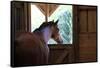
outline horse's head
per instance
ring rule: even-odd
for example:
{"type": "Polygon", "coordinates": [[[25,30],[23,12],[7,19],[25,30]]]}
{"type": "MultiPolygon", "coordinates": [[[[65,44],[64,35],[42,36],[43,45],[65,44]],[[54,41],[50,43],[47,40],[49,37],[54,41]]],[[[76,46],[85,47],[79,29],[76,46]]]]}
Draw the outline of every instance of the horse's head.
{"type": "Polygon", "coordinates": [[[55,22],[54,23],[54,19],[53,21],[45,22],[42,24],[41,24],[39,28],[34,31],[34,32],[43,31],[44,32],[44,36],[46,36],[45,39],[47,40],[47,35],[49,38],[48,31],[47,33],[48,29],[45,28],[48,27],[49,27],[50,31],[49,35],[50,33],[51,37],[52,38],[58,43],[63,43],[63,42],[60,35],[58,25],[57,26],[58,20],[55,22]]]}
{"type": "Polygon", "coordinates": [[[55,23],[54,21],[54,20],[48,23],[52,23],[51,29],[52,31],[51,39],[52,38],[58,43],[63,43],[63,41],[60,35],[58,25],[57,24],[59,20],[58,19],[55,23]]]}

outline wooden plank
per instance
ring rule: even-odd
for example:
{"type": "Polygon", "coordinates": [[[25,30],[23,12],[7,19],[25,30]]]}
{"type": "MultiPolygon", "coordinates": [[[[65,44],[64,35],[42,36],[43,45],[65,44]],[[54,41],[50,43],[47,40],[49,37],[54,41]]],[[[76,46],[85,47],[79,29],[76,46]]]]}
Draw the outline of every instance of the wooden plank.
{"type": "Polygon", "coordinates": [[[46,9],[45,5],[47,4],[35,4],[45,16],[46,13],[46,9]]]}
{"type": "Polygon", "coordinates": [[[88,9],[88,28],[89,32],[96,32],[96,11],[89,11],[88,9]]]}
{"type": "Polygon", "coordinates": [[[69,58],[67,57],[68,55],[68,51],[66,49],[59,57],[56,61],[55,63],[63,63],[63,61],[65,58],[69,58]]]}
{"type": "Polygon", "coordinates": [[[51,16],[54,12],[59,6],[60,5],[53,4],[49,4],[49,16],[51,16]]]}
{"type": "Polygon", "coordinates": [[[93,33],[89,34],[85,33],[87,34],[80,34],[80,40],[79,44],[80,48],[80,52],[79,50],[80,56],[79,55],[80,59],[80,62],[91,62],[89,61],[93,62],[91,61],[96,61],[96,52],[97,54],[96,47],[96,33],[94,34],[95,33],[91,34],[93,33]]]}
{"type": "Polygon", "coordinates": [[[87,10],[85,9],[91,10],[95,10],[96,8],[96,6],[79,6],[79,9],[82,11],[87,10]]]}
{"type": "Polygon", "coordinates": [[[49,46],[50,50],[49,63],[52,64],[66,63],[70,63],[74,62],[74,56],[73,51],[74,51],[71,45],[69,46],[65,46],[58,45],[54,46],[49,46]],[[56,46],[57,46],[57,47],[56,48],[56,46]]]}
{"type": "Polygon", "coordinates": [[[82,32],[87,32],[87,10],[83,11],[80,11],[79,18],[80,28],[80,32],[79,30],[80,34],[82,32]]]}
{"type": "MultiPolygon", "coordinates": [[[[49,60],[49,63],[52,64],[56,64],[56,62],[59,58],[61,55],[62,57],[62,55],[65,50],[66,49],[58,50],[60,49],[55,49],[51,50],[50,48],[49,60]]],[[[67,49],[67,51],[68,51],[68,50],[67,49]]]]}

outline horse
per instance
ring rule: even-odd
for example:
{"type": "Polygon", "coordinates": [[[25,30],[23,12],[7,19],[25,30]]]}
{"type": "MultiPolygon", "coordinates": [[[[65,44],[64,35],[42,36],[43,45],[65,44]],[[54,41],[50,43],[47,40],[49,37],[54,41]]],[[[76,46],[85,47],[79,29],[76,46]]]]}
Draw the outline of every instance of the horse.
{"type": "Polygon", "coordinates": [[[50,38],[53,38],[57,43],[61,43],[63,42],[59,33],[59,30],[57,26],[58,20],[56,22],[52,21],[47,22],[43,22],[43,24],[38,28],[32,32],[22,32],[16,33],[15,42],[15,53],[14,62],[15,66],[21,66],[36,65],[43,65],[48,64],[49,53],[49,49],[48,44],[47,44],[50,38]]]}

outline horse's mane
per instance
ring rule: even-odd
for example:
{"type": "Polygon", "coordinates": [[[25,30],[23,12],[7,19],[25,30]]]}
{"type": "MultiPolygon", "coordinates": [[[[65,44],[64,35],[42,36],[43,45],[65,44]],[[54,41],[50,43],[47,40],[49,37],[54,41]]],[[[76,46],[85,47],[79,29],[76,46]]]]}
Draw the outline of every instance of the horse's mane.
{"type": "Polygon", "coordinates": [[[48,22],[43,22],[40,26],[40,27],[35,29],[33,32],[37,32],[40,31],[46,27],[48,26],[52,27],[50,26],[54,25],[54,22],[52,21],[48,22]]]}

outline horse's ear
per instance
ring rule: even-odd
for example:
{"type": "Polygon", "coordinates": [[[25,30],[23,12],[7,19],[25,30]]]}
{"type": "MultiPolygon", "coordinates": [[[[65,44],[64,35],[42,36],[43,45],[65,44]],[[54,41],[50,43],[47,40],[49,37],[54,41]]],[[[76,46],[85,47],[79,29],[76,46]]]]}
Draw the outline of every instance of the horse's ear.
{"type": "Polygon", "coordinates": [[[57,24],[59,20],[59,19],[55,22],[56,26],[57,24]]]}

